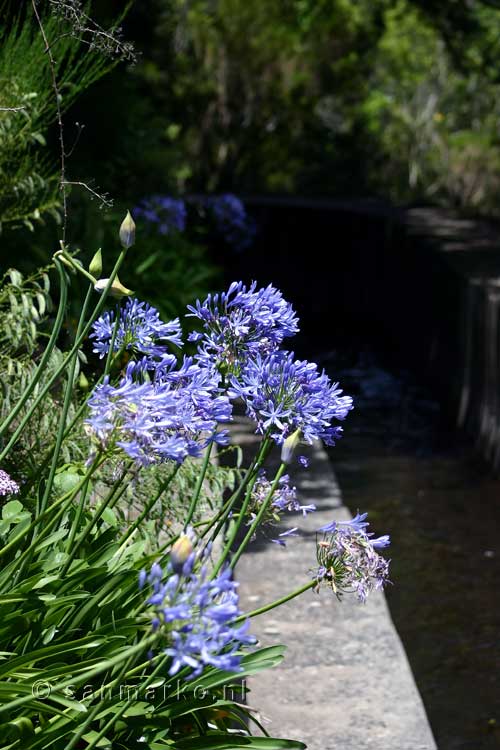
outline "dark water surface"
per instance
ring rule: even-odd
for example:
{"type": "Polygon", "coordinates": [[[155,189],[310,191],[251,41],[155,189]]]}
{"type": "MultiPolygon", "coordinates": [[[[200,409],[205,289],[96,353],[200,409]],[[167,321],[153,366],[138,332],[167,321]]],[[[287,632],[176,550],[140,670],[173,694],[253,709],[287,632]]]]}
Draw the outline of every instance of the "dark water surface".
{"type": "Polygon", "coordinates": [[[390,373],[369,356],[347,360],[334,355],[322,357],[321,365],[355,397],[356,408],[346,420],[344,437],[329,453],[347,505],[352,512],[368,510],[374,533],[391,535],[391,577],[394,584],[387,589],[387,598],[397,630],[402,638],[440,750],[492,750],[500,745],[500,483],[474,455],[473,447],[443,423],[438,404],[405,373],[390,373]]]}

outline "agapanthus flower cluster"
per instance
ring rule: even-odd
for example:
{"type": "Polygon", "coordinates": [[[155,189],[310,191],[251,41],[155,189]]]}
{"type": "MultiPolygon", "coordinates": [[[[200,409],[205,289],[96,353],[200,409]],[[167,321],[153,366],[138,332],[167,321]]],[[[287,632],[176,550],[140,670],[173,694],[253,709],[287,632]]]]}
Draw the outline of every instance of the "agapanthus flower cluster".
{"type": "Polygon", "coordinates": [[[254,239],[256,231],[255,224],[248,215],[242,201],[236,196],[232,194],[224,194],[208,199],[208,205],[212,212],[217,230],[224,238],[226,242],[237,250],[242,251],[248,248],[252,243],[254,239]]]}
{"type": "Polygon", "coordinates": [[[159,234],[166,235],[185,231],[186,226],[187,212],[185,202],[181,199],[177,199],[170,196],[157,194],[143,200],[133,211],[135,217],[144,219],[150,224],[155,225],[159,234]]]}
{"type": "Polygon", "coordinates": [[[217,378],[213,372],[186,357],[179,368],[170,361],[158,365],[152,374],[148,369],[149,363],[146,357],[140,363],[130,362],[124,376],[118,386],[113,386],[107,377],[93,392],[88,402],[90,413],[87,424],[103,450],[121,449],[139,464],[144,465],[170,460],[181,462],[188,456],[198,456],[211,440],[225,445],[228,440],[227,431],[218,431],[218,425],[231,420],[232,407],[228,397],[220,392],[217,378]]]}
{"type": "Polygon", "coordinates": [[[8,473],[0,469],[0,496],[6,496],[15,494],[19,494],[20,489],[19,485],[12,479],[8,473]]]}
{"type": "Polygon", "coordinates": [[[238,584],[232,578],[231,570],[227,568],[216,578],[210,579],[208,569],[202,560],[199,571],[195,572],[196,555],[193,551],[184,563],[180,572],[175,572],[170,561],[164,568],[154,563],[148,575],[144,570],[140,577],[140,589],[149,584],[153,591],[145,603],[155,611],[152,620],[153,631],[163,634],[169,644],[163,651],[172,658],[169,674],[174,675],[187,666],[190,671],[185,679],[191,679],[200,675],[207,666],[234,672],[241,671],[241,648],[256,641],[248,633],[249,625],[248,621],[239,626],[233,622],[241,613],[239,609],[238,584]]]}
{"type": "MultiPolygon", "coordinates": [[[[296,487],[290,484],[290,475],[283,475],[272,495],[272,499],[262,517],[261,523],[263,527],[272,526],[280,522],[283,513],[301,513],[305,517],[309,512],[314,512],[316,508],[315,504],[301,505],[298,499],[296,487]]],[[[273,483],[267,478],[265,470],[261,470],[253,487],[249,505],[249,516],[248,525],[252,522],[270,496],[273,483]]],[[[281,533],[277,538],[270,540],[284,547],[286,543],[284,537],[296,535],[297,528],[293,528],[281,533]]]]}
{"type": "MultiPolygon", "coordinates": [[[[158,311],[146,302],[142,302],[134,298],[129,298],[119,312],[119,320],[113,347],[114,351],[127,350],[144,355],[152,362],[163,360],[167,357],[169,361],[175,361],[175,357],[168,354],[167,342],[180,347],[183,346],[180,323],[177,318],[165,324],[161,319],[158,311]]],[[[95,340],[93,351],[102,358],[108,354],[116,321],[116,312],[107,310],[94,324],[90,338],[95,340]]]]}
{"type": "Polygon", "coordinates": [[[336,439],[341,436],[342,428],[331,424],[333,420],[343,420],[352,408],[352,397],[343,395],[336,382],[332,384],[325,372],[318,372],[317,364],[296,360],[291,352],[276,351],[266,356],[258,355],[248,359],[239,375],[232,377],[230,395],[234,397],[240,397],[246,405],[247,413],[257,424],[257,430],[263,434],[269,431],[273,439],[279,444],[298,429],[302,437],[308,444],[315,439],[322,439],[328,445],[334,445],[336,439]]]}
{"type": "Polygon", "coordinates": [[[317,553],[318,567],[311,572],[319,587],[322,583],[328,585],[340,599],[343,593],[354,592],[363,603],[373,590],[382,588],[388,580],[389,562],[376,551],[389,545],[391,539],[386,535],[376,538],[367,529],[369,524],[365,521],[367,514],[358,514],[351,521],[343,522],[335,521],[320,528],[319,532],[323,532],[323,538],[317,542],[317,553]]]}
{"type": "Polygon", "coordinates": [[[292,307],[278,290],[271,285],[265,288],[258,289],[254,281],[248,289],[241,281],[232,283],[226,293],[210,294],[203,302],[197,301],[194,306],[188,306],[190,316],[198,318],[203,324],[205,330],[203,334],[196,333],[190,335],[190,341],[198,341],[198,359],[208,366],[214,366],[225,372],[239,372],[250,355],[264,355],[277,349],[286,337],[294,335],[298,330],[298,319],[292,307]]]}

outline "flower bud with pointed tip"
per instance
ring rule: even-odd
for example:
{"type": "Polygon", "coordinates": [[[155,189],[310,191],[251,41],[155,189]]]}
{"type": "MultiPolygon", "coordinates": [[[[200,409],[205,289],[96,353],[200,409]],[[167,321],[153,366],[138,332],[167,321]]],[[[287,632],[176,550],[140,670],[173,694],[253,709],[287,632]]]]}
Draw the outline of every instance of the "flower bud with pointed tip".
{"type": "Polygon", "coordinates": [[[81,371],[79,376],[78,383],[79,388],[85,391],[88,391],[90,386],[89,382],[83,371],[81,371]]]}
{"type": "Polygon", "coordinates": [[[102,272],[102,254],[100,248],[93,257],[89,266],[89,273],[98,279],[102,272]]]}
{"type": "Polygon", "coordinates": [[[286,438],[282,445],[281,456],[281,461],[286,464],[290,463],[292,459],[295,452],[296,448],[299,443],[301,430],[299,428],[286,438]]]}
{"type": "Polygon", "coordinates": [[[136,226],[129,211],[127,211],[127,214],[121,225],[119,232],[120,241],[123,247],[127,249],[131,247],[135,242],[135,238],[136,226]]]}
{"type": "Polygon", "coordinates": [[[170,562],[175,573],[180,574],[182,573],[184,565],[189,558],[193,551],[193,546],[191,540],[186,534],[182,534],[173,545],[170,554],[170,562]]]}
{"type": "MultiPolygon", "coordinates": [[[[109,294],[114,297],[119,298],[133,295],[134,293],[132,290],[128,289],[119,281],[118,277],[116,277],[112,284],[110,289],[109,294]]],[[[100,279],[95,283],[94,288],[96,292],[102,293],[106,287],[109,281],[109,277],[104,279],[100,279]]]]}

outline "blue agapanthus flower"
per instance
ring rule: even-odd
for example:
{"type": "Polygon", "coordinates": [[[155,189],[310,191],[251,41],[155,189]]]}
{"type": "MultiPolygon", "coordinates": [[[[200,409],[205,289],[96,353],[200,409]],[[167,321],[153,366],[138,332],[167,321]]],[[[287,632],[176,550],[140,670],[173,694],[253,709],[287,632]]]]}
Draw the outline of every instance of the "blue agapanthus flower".
{"type": "Polygon", "coordinates": [[[202,565],[199,572],[193,572],[196,556],[194,551],[185,562],[181,573],[175,573],[170,563],[163,569],[155,563],[149,573],[141,572],[140,587],[150,584],[152,592],[145,603],[155,611],[152,621],[153,631],[163,633],[169,644],[163,651],[171,657],[169,675],[174,675],[187,666],[190,671],[185,679],[191,679],[200,675],[207,666],[234,672],[241,671],[241,647],[255,643],[255,639],[248,635],[249,621],[237,627],[233,622],[241,613],[239,608],[238,585],[232,578],[232,572],[228,567],[216,578],[211,579],[206,566],[202,565]]]}
{"type": "MultiPolygon", "coordinates": [[[[175,362],[175,357],[168,355],[167,343],[181,347],[183,343],[179,318],[166,323],[161,320],[158,310],[147,303],[130,297],[119,311],[119,320],[118,327],[114,342],[114,351],[127,350],[147,356],[153,363],[166,357],[175,362]]],[[[93,351],[103,358],[109,351],[116,319],[116,312],[112,310],[104,313],[94,324],[90,336],[94,341],[93,351]]]]}
{"type": "Polygon", "coordinates": [[[317,546],[318,567],[311,572],[319,584],[326,584],[340,597],[343,593],[354,592],[363,603],[367,597],[373,590],[381,588],[388,582],[389,562],[376,551],[391,544],[388,534],[374,539],[372,533],[367,531],[369,524],[365,521],[367,514],[358,514],[350,521],[334,521],[318,529],[323,533],[323,538],[318,541],[317,546]]]}
{"type": "Polygon", "coordinates": [[[242,201],[236,196],[232,194],[224,194],[208,198],[208,205],[212,212],[217,230],[224,238],[226,242],[238,251],[242,251],[250,247],[254,239],[256,232],[255,224],[249,216],[242,201]]]}
{"type": "Polygon", "coordinates": [[[134,217],[143,219],[150,224],[156,227],[159,234],[166,235],[185,231],[186,226],[187,212],[185,202],[181,199],[177,199],[167,195],[156,194],[142,201],[133,211],[134,217]]]}
{"type": "Polygon", "coordinates": [[[321,439],[328,445],[334,445],[342,432],[342,427],[331,424],[335,420],[343,420],[353,407],[352,398],[344,395],[337,383],[332,383],[326,374],[318,371],[316,364],[294,359],[294,354],[283,351],[275,351],[266,356],[257,355],[248,359],[240,373],[231,377],[229,396],[241,398],[246,406],[247,413],[257,424],[257,431],[263,434],[269,431],[273,439],[280,445],[294,431],[299,430],[304,440],[309,443],[316,439],[321,439]]]}
{"type": "Polygon", "coordinates": [[[219,391],[217,376],[186,357],[179,368],[171,362],[165,361],[157,367],[152,376],[148,369],[150,364],[146,358],[138,363],[130,362],[124,377],[118,386],[113,386],[107,377],[93,392],[88,402],[90,415],[86,422],[103,450],[121,449],[140,465],[144,465],[169,460],[181,462],[188,456],[199,456],[204,448],[212,441],[225,445],[228,441],[227,430],[218,431],[218,424],[230,421],[233,408],[227,396],[219,391]]]}
{"type": "Polygon", "coordinates": [[[204,333],[191,335],[189,340],[198,342],[198,359],[208,366],[214,366],[225,372],[238,372],[250,355],[265,354],[273,351],[280,346],[284,339],[297,333],[298,329],[298,319],[292,307],[283,297],[280,291],[271,285],[258,289],[254,281],[248,289],[241,281],[232,283],[227,292],[219,294],[210,294],[203,302],[197,301],[194,306],[188,306],[189,316],[198,318],[203,323],[204,333]]]}

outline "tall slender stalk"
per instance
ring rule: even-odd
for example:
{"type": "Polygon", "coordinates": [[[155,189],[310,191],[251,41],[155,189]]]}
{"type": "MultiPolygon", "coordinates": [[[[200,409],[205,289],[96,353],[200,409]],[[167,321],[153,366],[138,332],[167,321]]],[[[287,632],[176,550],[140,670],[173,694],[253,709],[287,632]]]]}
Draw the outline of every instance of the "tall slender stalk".
{"type": "Polygon", "coordinates": [[[190,505],[184,524],[185,527],[189,526],[194,515],[208,467],[214,442],[210,442],[205,451],[204,459],[190,505]]]}
{"type": "Polygon", "coordinates": [[[55,257],[54,262],[59,275],[60,291],[60,295],[58,309],[56,317],[48,343],[32,379],[27,386],[16,404],[0,426],[0,436],[3,435],[8,428],[16,418],[33,392],[44,373],[55,346],[62,327],[66,310],[68,283],[65,269],[59,260],[55,257]]]}
{"type": "MultiPolygon", "coordinates": [[[[282,462],[275,476],[268,494],[254,520],[250,526],[246,535],[231,559],[230,566],[234,568],[250,540],[251,540],[261,521],[271,501],[280,479],[286,469],[286,464],[282,462]]],[[[243,519],[240,517],[234,538],[236,537],[237,530],[243,519]]]]}
{"type": "MultiPolygon", "coordinates": [[[[51,492],[63,441],[67,418],[73,395],[74,383],[78,354],[75,353],[69,363],[67,378],[62,407],[55,444],[53,451],[49,475],[46,482],[43,496],[37,513],[43,512],[45,508],[51,492]]],[[[77,327],[76,338],[78,339],[81,333],[93,289],[90,284],[82,308],[77,327]]]]}
{"type": "Polygon", "coordinates": [[[169,486],[175,477],[181,465],[177,463],[173,470],[163,483],[160,486],[159,490],[145,506],[140,514],[130,526],[125,533],[119,540],[122,547],[125,544],[160,498],[161,496],[169,486]]]}
{"type": "Polygon", "coordinates": [[[312,580],[301,586],[290,593],[268,604],[244,614],[235,619],[232,624],[235,624],[260,615],[286,603],[300,595],[306,591],[314,588],[317,584],[317,580],[312,580]]]}

